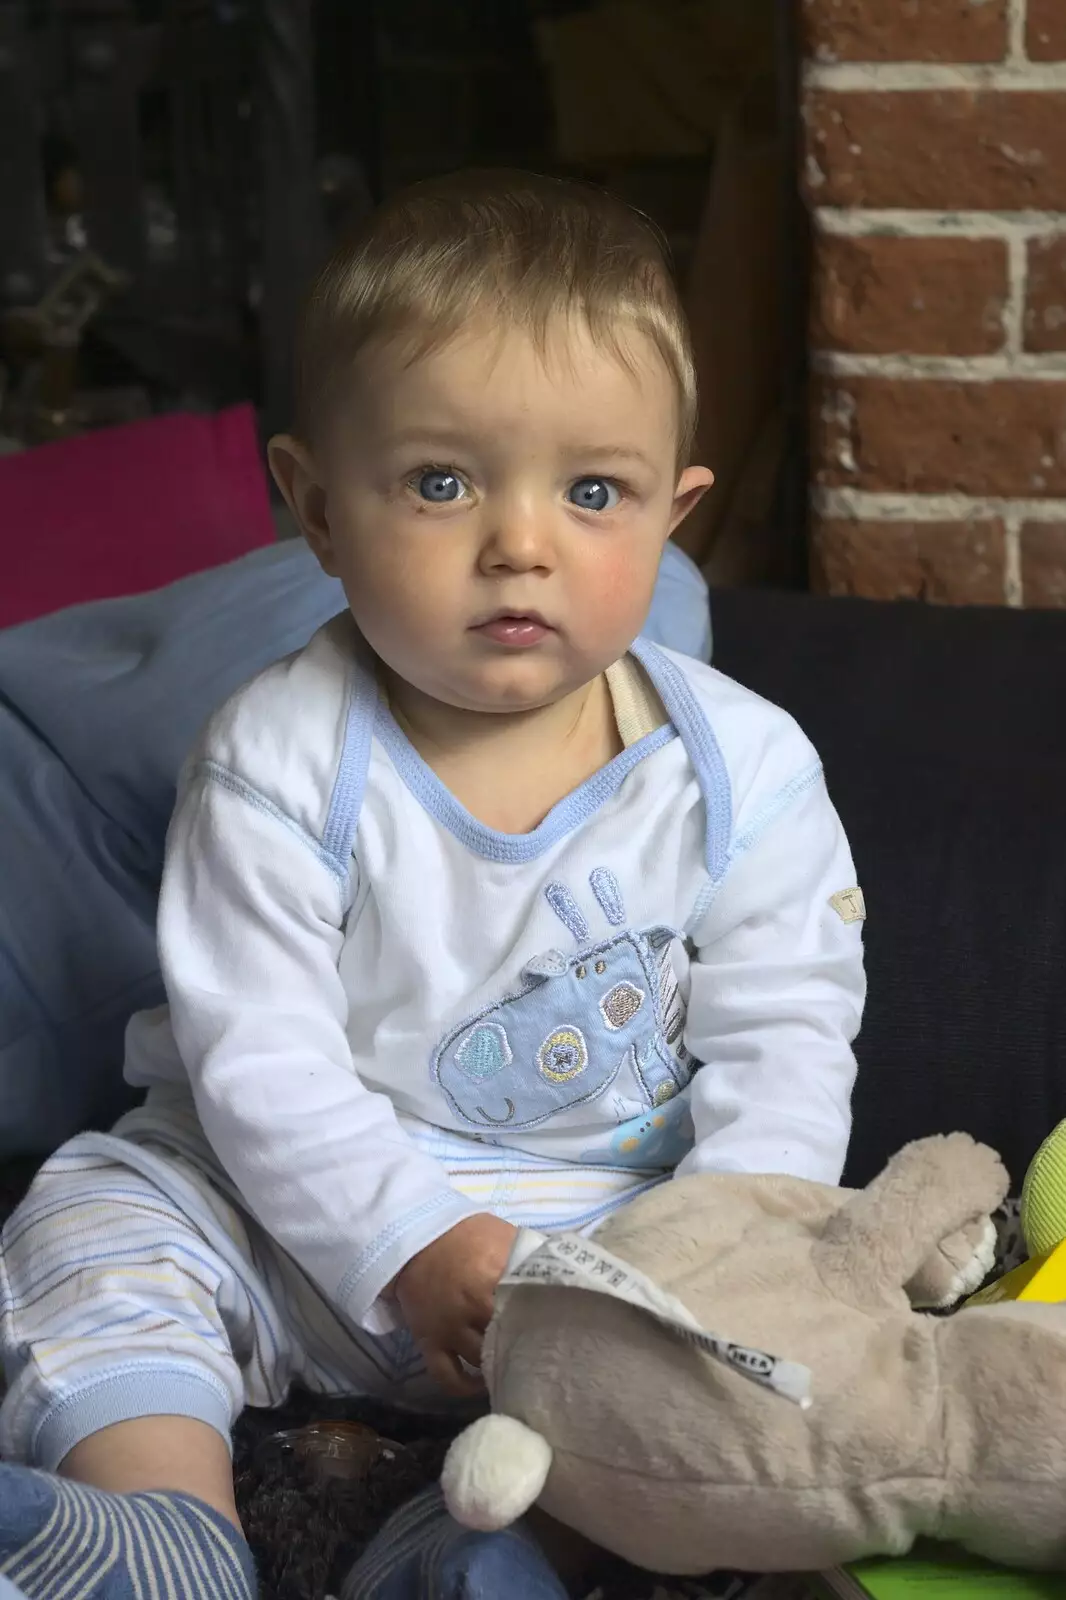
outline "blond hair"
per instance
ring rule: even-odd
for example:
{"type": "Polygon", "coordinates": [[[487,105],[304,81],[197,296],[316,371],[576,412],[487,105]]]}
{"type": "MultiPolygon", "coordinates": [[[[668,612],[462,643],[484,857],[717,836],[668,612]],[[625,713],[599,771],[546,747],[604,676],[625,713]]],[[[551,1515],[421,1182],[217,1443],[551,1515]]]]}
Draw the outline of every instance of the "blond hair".
{"type": "Polygon", "coordinates": [[[661,234],[649,219],[607,192],[591,185],[503,169],[459,172],[413,185],[386,201],[357,233],[338,247],[314,283],[304,309],[296,350],[296,429],[308,440],[316,433],[344,375],[364,348],[380,341],[399,341],[411,360],[440,347],[476,315],[528,331],[543,351],[549,327],[560,314],[581,316],[591,335],[632,369],[632,336],[646,336],[665,362],[678,398],[678,469],[688,464],[696,426],[697,386],[690,336],[661,234]]]}

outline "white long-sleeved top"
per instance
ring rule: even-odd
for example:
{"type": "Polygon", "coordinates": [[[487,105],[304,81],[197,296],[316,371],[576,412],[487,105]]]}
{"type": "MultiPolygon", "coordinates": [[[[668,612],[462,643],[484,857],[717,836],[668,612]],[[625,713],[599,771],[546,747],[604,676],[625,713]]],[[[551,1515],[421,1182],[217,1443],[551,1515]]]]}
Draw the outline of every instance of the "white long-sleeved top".
{"type": "Polygon", "coordinates": [[[812,746],[787,715],[708,667],[639,640],[633,647],[669,718],[561,801],[531,834],[503,835],[473,819],[422,761],[391,716],[347,614],[237,692],[215,716],[184,772],[168,841],[157,928],[173,1049],[137,1043],[148,1034],[131,1026],[126,1075],[137,1084],[188,1079],[205,1135],[252,1213],[344,1314],[373,1328],[379,1294],[409,1258],[474,1210],[415,1132],[426,1127],[552,1159],[641,1169],[773,1171],[838,1182],[849,1136],[853,1054],[865,993],[859,896],[849,850],[812,746]]]}

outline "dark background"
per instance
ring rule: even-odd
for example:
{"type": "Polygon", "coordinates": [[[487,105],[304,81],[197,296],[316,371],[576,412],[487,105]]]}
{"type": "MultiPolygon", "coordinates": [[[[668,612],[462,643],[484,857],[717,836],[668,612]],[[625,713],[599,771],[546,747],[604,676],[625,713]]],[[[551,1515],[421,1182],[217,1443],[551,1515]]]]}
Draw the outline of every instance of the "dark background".
{"type": "Polygon", "coordinates": [[[705,402],[698,456],[714,465],[719,486],[682,538],[701,562],[716,552],[714,579],[801,581],[804,561],[806,243],[795,178],[795,49],[787,0],[176,0],[0,0],[0,452],[169,409],[215,409],[248,398],[257,406],[264,435],[287,423],[292,322],[309,275],[343,225],[410,180],[468,165],[519,166],[601,182],[651,215],[665,230],[694,330],[705,402]]]}

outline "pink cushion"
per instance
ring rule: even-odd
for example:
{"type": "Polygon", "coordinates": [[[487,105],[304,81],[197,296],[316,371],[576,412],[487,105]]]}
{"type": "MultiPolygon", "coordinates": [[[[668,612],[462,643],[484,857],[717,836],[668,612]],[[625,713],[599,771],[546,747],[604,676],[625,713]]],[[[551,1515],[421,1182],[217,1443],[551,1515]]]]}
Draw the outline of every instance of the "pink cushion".
{"type": "Polygon", "coordinates": [[[240,405],[214,415],[171,414],[46,445],[0,460],[0,626],[6,626],[85,601],[153,590],[194,572],[225,563],[274,540],[275,534],[252,406],[240,405]]]}

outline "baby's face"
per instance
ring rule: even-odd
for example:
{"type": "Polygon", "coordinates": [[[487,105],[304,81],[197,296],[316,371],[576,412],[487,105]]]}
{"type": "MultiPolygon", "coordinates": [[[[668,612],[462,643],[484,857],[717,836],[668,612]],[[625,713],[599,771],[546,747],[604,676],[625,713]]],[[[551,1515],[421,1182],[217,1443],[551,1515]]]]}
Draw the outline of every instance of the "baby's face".
{"type": "Polygon", "coordinates": [[[488,712],[527,710],[556,700],[589,681],[624,652],[644,625],[666,537],[711,479],[699,468],[676,480],[676,399],[666,367],[651,343],[633,343],[633,372],[580,328],[555,327],[543,355],[523,332],[473,327],[442,348],[405,366],[395,349],[368,353],[318,452],[328,535],[322,562],[342,580],[354,618],[373,649],[398,677],[434,699],[463,709],[488,712]]]}

